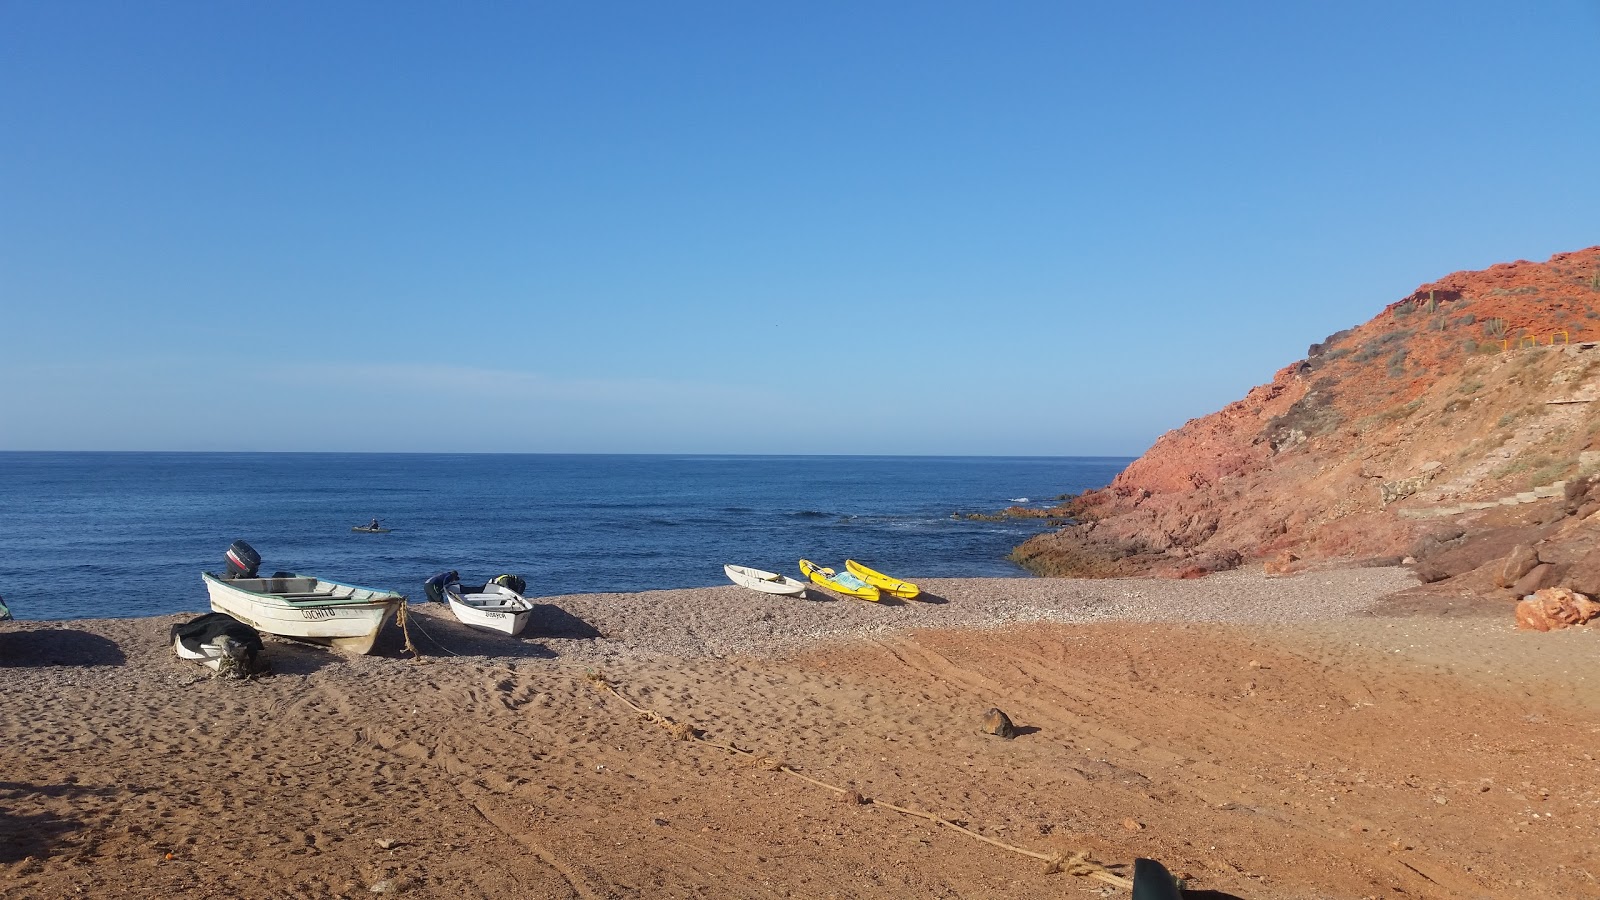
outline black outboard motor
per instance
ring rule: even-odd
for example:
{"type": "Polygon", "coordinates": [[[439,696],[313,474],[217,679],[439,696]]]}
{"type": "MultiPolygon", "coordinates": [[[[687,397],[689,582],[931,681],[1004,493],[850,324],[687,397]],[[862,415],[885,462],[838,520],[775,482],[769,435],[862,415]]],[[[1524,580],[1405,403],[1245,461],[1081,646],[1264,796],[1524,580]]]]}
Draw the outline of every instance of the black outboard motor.
{"type": "Polygon", "coordinates": [[[425,580],[424,584],[427,597],[431,602],[442,603],[446,601],[444,590],[445,585],[459,582],[459,575],[455,570],[440,573],[425,580]]]}
{"type": "Polygon", "coordinates": [[[505,587],[520,595],[526,591],[526,583],[524,578],[519,575],[513,574],[501,574],[492,579],[491,583],[505,587]]]}
{"type": "Polygon", "coordinates": [[[244,540],[235,540],[226,551],[225,558],[227,570],[225,578],[229,579],[252,578],[256,577],[261,561],[260,555],[244,540]]]}

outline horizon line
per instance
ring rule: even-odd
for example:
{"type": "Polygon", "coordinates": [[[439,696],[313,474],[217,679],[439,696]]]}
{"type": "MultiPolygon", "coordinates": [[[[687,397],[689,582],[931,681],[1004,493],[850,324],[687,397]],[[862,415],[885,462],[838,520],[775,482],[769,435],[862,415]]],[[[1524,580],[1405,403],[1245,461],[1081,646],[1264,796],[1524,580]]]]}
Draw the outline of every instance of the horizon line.
{"type": "Polygon", "coordinates": [[[332,455],[359,456],[583,456],[769,458],[973,458],[1046,459],[1136,459],[1143,454],[1058,454],[884,453],[767,453],[690,451],[651,452],[594,451],[475,451],[441,450],[375,451],[363,450],[169,450],[125,449],[0,449],[0,454],[156,454],[189,455],[332,455]]]}

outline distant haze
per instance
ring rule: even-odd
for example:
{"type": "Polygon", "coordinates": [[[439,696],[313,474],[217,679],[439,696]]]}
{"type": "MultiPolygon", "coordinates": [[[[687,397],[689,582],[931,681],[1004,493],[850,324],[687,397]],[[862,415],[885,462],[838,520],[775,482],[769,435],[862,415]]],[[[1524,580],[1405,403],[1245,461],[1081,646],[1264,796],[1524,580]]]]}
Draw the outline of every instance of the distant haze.
{"type": "Polygon", "coordinates": [[[1218,6],[1214,4],[518,4],[504,5],[8,3],[0,16],[0,449],[118,449],[1134,455],[1165,431],[1238,398],[1317,342],[1446,272],[1589,246],[1600,235],[1598,6],[1571,0],[1526,7],[1448,3],[1218,6]]]}

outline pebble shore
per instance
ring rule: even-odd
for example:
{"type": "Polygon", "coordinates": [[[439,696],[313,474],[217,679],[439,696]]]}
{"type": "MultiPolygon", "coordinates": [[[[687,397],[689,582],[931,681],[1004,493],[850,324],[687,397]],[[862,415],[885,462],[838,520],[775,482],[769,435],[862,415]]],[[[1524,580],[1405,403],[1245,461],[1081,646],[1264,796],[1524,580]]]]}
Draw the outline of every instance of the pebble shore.
{"type": "MultiPolygon", "coordinates": [[[[1287,625],[1340,619],[1365,610],[1384,595],[1416,585],[1415,577],[1404,568],[1355,568],[1270,577],[1255,569],[1224,572],[1198,580],[999,578],[923,579],[921,599],[872,603],[836,596],[813,585],[805,598],[770,596],[734,586],[613,594],[590,594],[537,598],[540,607],[528,629],[562,657],[663,657],[688,658],[783,655],[826,643],[874,637],[897,631],[926,628],[994,628],[1032,622],[1071,623],[1115,621],[1139,623],[1182,622],[1251,625],[1287,625]]],[[[471,651],[493,653],[493,644],[482,644],[471,651]]]]}

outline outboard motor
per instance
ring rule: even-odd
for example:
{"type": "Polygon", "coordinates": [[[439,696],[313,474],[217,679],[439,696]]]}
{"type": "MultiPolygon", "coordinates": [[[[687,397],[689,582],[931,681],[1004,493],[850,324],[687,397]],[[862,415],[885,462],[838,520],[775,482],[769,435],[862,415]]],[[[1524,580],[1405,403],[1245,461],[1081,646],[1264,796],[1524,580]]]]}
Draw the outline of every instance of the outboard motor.
{"type": "Polygon", "coordinates": [[[525,592],[526,588],[526,582],[520,575],[512,574],[502,574],[495,577],[491,583],[499,585],[508,588],[519,595],[525,592]]]}
{"type": "Polygon", "coordinates": [[[431,602],[444,603],[446,599],[444,589],[447,584],[459,582],[459,575],[455,570],[440,573],[425,580],[424,584],[427,597],[431,602]]]}
{"type": "Polygon", "coordinates": [[[252,578],[256,577],[261,561],[260,555],[244,540],[235,540],[226,551],[225,558],[227,570],[225,577],[229,579],[252,578]]]}

